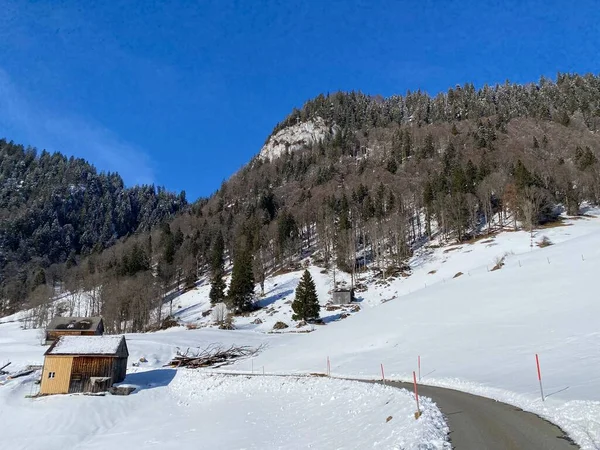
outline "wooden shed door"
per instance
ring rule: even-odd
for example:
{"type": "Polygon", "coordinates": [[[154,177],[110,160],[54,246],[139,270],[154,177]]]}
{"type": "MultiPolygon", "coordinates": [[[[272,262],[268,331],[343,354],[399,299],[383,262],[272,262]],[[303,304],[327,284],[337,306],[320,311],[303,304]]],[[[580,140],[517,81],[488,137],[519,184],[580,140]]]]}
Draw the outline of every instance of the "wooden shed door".
{"type": "Polygon", "coordinates": [[[112,366],[113,358],[107,357],[74,357],[69,388],[69,393],[84,392],[92,392],[92,388],[90,380],[91,377],[111,377],[112,373],[112,366]]]}

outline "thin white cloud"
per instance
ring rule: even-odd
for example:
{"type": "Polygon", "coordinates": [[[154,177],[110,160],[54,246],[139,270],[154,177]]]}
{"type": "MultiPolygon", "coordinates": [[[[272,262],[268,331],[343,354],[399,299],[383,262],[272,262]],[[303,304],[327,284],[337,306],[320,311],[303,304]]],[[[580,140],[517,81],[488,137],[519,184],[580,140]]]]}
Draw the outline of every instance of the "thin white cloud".
{"type": "Polygon", "coordinates": [[[20,143],[87,159],[102,171],[118,172],[128,185],[135,184],[149,184],[154,182],[154,174],[149,156],[140,149],[124,141],[114,133],[100,124],[72,115],[50,110],[28,99],[10,77],[7,72],[0,67],[0,134],[9,139],[20,140],[20,143]],[[5,135],[10,132],[17,136],[5,135]]]}

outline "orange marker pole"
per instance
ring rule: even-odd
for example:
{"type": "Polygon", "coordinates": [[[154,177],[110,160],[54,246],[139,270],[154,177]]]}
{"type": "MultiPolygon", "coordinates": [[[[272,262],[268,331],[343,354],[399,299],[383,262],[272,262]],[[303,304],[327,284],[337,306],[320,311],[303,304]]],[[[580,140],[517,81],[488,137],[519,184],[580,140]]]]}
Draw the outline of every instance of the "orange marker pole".
{"type": "Polygon", "coordinates": [[[381,371],[383,384],[385,385],[385,381],[384,368],[382,363],[381,366],[381,371]]]}
{"type": "Polygon", "coordinates": [[[536,355],[536,361],[538,377],[539,382],[542,401],[545,401],[544,395],[542,382],[540,365],[539,361],[539,357],[537,353],[536,355]]]}

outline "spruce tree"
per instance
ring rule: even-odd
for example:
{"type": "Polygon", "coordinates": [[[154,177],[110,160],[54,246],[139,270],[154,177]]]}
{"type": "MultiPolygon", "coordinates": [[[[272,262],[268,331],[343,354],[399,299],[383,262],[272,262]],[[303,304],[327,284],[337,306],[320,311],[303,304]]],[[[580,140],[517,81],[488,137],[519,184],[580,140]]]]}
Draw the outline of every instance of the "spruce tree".
{"type": "Polygon", "coordinates": [[[212,304],[216,304],[222,302],[225,297],[225,290],[226,286],[223,279],[224,275],[224,241],[220,231],[215,240],[212,251],[210,265],[211,263],[211,287],[209,295],[212,304]]]}
{"type": "Polygon", "coordinates": [[[223,271],[219,271],[212,274],[211,283],[211,288],[209,294],[211,304],[215,304],[219,303],[223,301],[225,297],[225,291],[226,285],[223,279],[223,271]]]}
{"type": "Polygon", "coordinates": [[[228,302],[232,310],[236,312],[251,311],[254,298],[254,279],[252,263],[252,256],[250,251],[245,248],[239,248],[235,255],[232,272],[232,278],[228,293],[228,302]]]}
{"type": "Polygon", "coordinates": [[[295,298],[292,304],[293,313],[292,320],[305,320],[318,319],[320,315],[320,307],[316,291],[316,286],[308,270],[305,271],[296,289],[295,298]]]}

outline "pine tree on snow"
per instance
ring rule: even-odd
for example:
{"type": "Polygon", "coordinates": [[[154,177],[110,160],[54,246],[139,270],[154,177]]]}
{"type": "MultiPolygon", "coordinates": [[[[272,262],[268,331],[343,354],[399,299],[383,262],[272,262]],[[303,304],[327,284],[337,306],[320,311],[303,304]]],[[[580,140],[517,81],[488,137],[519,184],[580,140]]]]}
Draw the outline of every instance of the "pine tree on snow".
{"type": "Polygon", "coordinates": [[[224,275],[224,242],[221,232],[217,236],[212,250],[211,261],[211,287],[209,295],[212,304],[222,303],[225,298],[225,290],[226,286],[223,279],[224,275]]]}
{"type": "Polygon", "coordinates": [[[320,307],[316,291],[316,286],[309,271],[306,269],[296,289],[295,298],[292,304],[293,313],[292,320],[303,320],[318,319],[320,315],[320,307]]]}
{"type": "Polygon", "coordinates": [[[225,297],[225,293],[226,285],[223,279],[223,271],[217,271],[212,274],[211,283],[211,288],[209,294],[210,301],[213,305],[219,303],[223,301],[225,297]]]}
{"type": "Polygon", "coordinates": [[[239,312],[248,311],[252,309],[252,305],[254,298],[254,277],[252,263],[252,255],[250,251],[244,248],[240,248],[235,255],[233,265],[231,282],[228,293],[228,303],[234,311],[239,312]]]}

